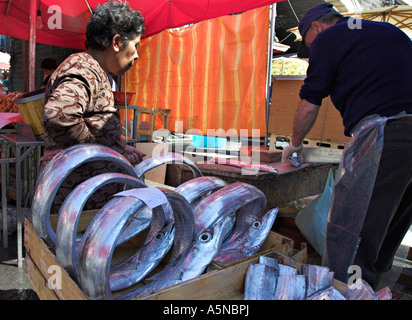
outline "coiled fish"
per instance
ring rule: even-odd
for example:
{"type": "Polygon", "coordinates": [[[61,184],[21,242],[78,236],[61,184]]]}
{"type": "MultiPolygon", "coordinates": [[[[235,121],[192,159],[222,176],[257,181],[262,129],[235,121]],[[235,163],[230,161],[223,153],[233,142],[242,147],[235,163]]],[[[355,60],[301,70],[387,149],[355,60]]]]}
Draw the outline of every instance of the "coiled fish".
{"type": "Polygon", "coordinates": [[[37,179],[35,191],[31,208],[33,226],[38,235],[50,246],[54,248],[56,237],[50,222],[50,212],[52,203],[57,192],[63,181],[71,172],[82,164],[90,161],[103,160],[110,161],[118,165],[125,170],[127,174],[133,177],[137,177],[133,167],[126,158],[112,149],[104,146],[93,144],[80,144],[65,149],[56,155],[45,167],[37,179]]]}
{"type": "Polygon", "coordinates": [[[111,266],[109,279],[110,283],[110,290],[115,291],[130,287],[142,280],[159,264],[171,247],[174,239],[174,221],[172,221],[163,230],[158,232],[150,241],[146,243],[131,257],[125,261],[111,266]]]}
{"type": "Polygon", "coordinates": [[[129,218],[136,212],[140,210],[145,206],[144,202],[132,197],[115,197],[105,204],[90,224],[82,238],[79,249],[79,255],[77,255],[78,277],[81,288],[90,299],[112,299],[109,280],[110,266],[114,249],[118,238],[125,226],[129,218]]]}
{"type": "Polygon", "coordinates": [[[204,197],[209,195],[213,192],[218,190],[226,186],[227,184],[225,181],[219,178],[211,176],[203,176],[196,178],[192,179],[185,182],[176,187],[174,191],[180,194],[191,204],[192,208],[194,208],[200,200],[204,197]]]}
{"type": "Polygon", "coordinates": [[[173,243],[176,247],[175,254],[186,251],[193,241],[194,221],[190,206],[184,197],[169,189],[140,188],[119,193],[104,206],[90,224],[82,238],[79,250],[78,260],[79,282],[86,295],[92,299],[112,299],[110,280],[115,282],[112,287],[117,289],[131,284],[138,279],[146,276],[169,250],[170,239],[167,231],[172,227],[168,224],[160,230],[162,221],[168,222],[160,216],[161,211],[153,211],[151,226],[151,231],[142,249],[137,252],[134,257],[119,265],[114,267],[114,272],[111,280],[111,268],[110,264],[117,239],[122,232],[131,216],[145,206],[149,189],[158,190],[152,197],[159,205],[164,203],[158,201],[160,191],[164,193],[164,197],[170,204],[173,210],[174,236],[173,243]],[[139,268],[131,272],[131,267],[139,261],[139,268]],[[128,274],[128,278],[121,278],[123,269],[128,274]],[[168,235],[165,237],[159,236],[159,232],[168,235]],[[160,246],[156,240],[165,241],[160,246]],[[156,255],[151,256],[152,251],[157,250],[156,255]],[[136,274],[138,269],[143,274],[136,274]],[[128,196],[122,195],[127,192],[128,196]],[[157,243],[156,247],[152,246],[157,243]]]}
{"type": "Polygon", "coordinates": [[[144,160],[135,166],[134,169],[138,179],[144,179],[144,174],[152,169],[164,164],[178,163],[187,165],[192,171],[195,178],[202,176],[201,172],[198,168],[195,163],[186,157],[177,153],[167,153],[163,154],[155,155],[151,157],[144,160]]]}
{"type": "MultiPolygon", "coordinates": [[[[233,233],[224,241],[217,254],[213,260],[214,262],[224,264],[233,262],[253,255],[257,253],[266,239],[272,227],[278,212],[278,207],[270,210],[263,216],[251,223],[248,229],[241,234],[233,233]]],[[[237,218],[236,223],[239,221],[237,218]]]]}
{"type": "Polygon", "coordinates": [[[241,210],[236,216],[236,223],[231,233],[240,234],[247,230],[251,224],[263,215],[267,202],[264,193],[252,185],[240,182],[236,182],[222,188],[200,201],[193,211],[195,219],[195,234],[198,235],[220,220],[225,218],[229,215],[234,215],[239,208],[241,210]],[[250,203],[251,206],[241,209],[250,203]],[[252,207],[253,209],[249,211],[252,207]]]}
{"type": "Polygon", "coordinates": [[[191,209],[187,201],[179,194],[173,191],[162,188],[157,188],[162,191],[168,200],[173,212],[173,217],[172,222],[177,224],[170,233],[170,236],[162,226],[160,217],[154,218],[151,224],[151,230],[148,235],[143,247],[132,257],[125,261],[111,266],[112,270],[110,273],[110,286],[112,291],[122,289],[130,286],[142,280],[162,259],[164,250],[169,250],[173,242],[173,249],[169,259],[172,260],[190,247],[193,241],[194,225],[191,209]]]}
{"type": "MultiPolygon", "coordinates": [[[[134,177],[119,173],[104,173],[88,179],[77,186],[72,191],[65,200],[60,208],[56,232],[56,255],[59,262],[69,273],[72,277],[77,278],[77,273],[76,258],[78,251],[79,238],[77,234],[78,225],[83,208],[92,194],[104,185],[112,183],[123,183],[135,188],[146,188],[147,186],[141,181],[134,177]]],[[[128,225],[122,233],[117,243],[118,245],[127,241],[145,229],[149,227],[151,216],[151,210],[146,210],[149,207],[144,209],[145,214],[138,213],[134,219],[131,219],[128,225]]]]}
{"type": "Polygon", "coordinates": [[[179,256],[183,252],[189,248],[193,241],[194,237],[194,217],[193,212],[190,205],[184,197],[178,193],[174,191],[167,189],[163,188],[159,188],[164,194],[168,200],[173,210],[173,217],[175,224],[175,238],[170,259],[172,260],[179,256]]]}
{"type": "Polygon", "coordinates": [[[171,262],[160,272],[147,280],[152,280],[151,282],[139,288],[124,295],[119,299],[131,299],[142,296],[196,277],[202,274],[210,263],[217,252],[229,225],[231,222],[231,217],[227,217],[224,219],[219,221],[209,229],[199,234],[196,238],[191,247],[171,262]]]}

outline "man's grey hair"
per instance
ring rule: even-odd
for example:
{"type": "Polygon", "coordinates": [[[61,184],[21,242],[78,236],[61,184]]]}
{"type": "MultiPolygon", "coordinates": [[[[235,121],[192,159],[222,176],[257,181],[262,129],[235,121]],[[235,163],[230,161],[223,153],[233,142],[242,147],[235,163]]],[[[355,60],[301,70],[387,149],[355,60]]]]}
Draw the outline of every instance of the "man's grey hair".
{"type": "Polygon", "coordinates": [[[330,24],[334,22],[334,21],[339,19],[343,17],[343,15],[336,11],[331,11],[322,15],[317,21],[321,23],[330,24]]]}

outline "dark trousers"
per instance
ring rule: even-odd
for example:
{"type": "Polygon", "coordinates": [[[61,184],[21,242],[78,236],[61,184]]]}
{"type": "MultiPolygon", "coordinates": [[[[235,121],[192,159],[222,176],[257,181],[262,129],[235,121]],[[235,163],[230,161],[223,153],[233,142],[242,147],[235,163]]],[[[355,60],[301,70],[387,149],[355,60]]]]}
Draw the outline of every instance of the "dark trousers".
{"type": "Polygon", "coordinates": [[[412,124],[404,123],[399,124],[395,121],[387,124],[384,130],[384,144],[375,184],[363,227],[360,234],[361,240],[355,259],[354,264],[360,266],[362,271],[362,278],[373,287],[376,285],[376,273],[390,270],[396,252],[404,236],[412,223],[412,124]]]}

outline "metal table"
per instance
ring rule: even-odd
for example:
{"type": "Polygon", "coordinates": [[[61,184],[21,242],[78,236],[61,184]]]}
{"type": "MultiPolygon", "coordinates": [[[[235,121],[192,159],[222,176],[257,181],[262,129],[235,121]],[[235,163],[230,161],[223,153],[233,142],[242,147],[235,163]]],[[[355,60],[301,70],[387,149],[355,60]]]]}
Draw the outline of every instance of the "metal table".
{"type": "Polygon", "coordinates": [[[137,141],[137,129],[138,111],[137,111],[139,107],[137,106],[129,106],[129,104],[126,108],[124,105],[116,105],[114,106],[118,109],[125,109],[125,114],[126,112],[125,119],[125,139],[124,139],[127,144],[130,144],[135,145],[137,141]],[[132,137],[131,139],[128,137],[130,132],[128,132],[128,120],[126,114],[127,116],[127,110],[132,110],[133,112],[133,125],[131,135],[132,133],[132,137]]]}
{"type": "Polygon", "coordinates": [[[10,163],[15,163],[16,167],[16,204],[17,226],[17,245],[18,267],[22,267],[23,255],[22,214],[21,206],[22,204],[22,190],[21,186],[22,178],[21,172],[22,164],[31,152],[37,148],[37,152],[35,161],[28,161],[28,171],[26,165],[24,168],[24,193],[28,190],[27,196],[31,197],[34,193],[34,189],[35,179],[32,179],[32,175],[27,176],[28,172],[33,172],[36,177],[38,176],[40,168],[40,162],[41,146],[45,146],[43,141],[35,140],[19,133],[15,134],[0,134],[0,139],[2,146],[2,158],[0,159],[1,167],[1,182],[3,222],[2,230],[3,232],[3,247],[7,249],[8,245],[7,209],[7,199],[6,190],[7,180],[9,176],[8,168],[10,163]],[[10,146],[13,149],[15,157],[9,157],[10,146]]]}

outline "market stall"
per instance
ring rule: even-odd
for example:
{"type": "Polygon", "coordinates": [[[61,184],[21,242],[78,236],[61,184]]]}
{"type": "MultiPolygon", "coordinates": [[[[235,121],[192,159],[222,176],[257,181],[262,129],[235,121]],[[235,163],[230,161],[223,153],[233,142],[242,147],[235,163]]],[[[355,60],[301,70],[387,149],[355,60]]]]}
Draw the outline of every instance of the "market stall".
{"type": "MultiPolygon", "coordinates": [[[[37,1],[31,0],[30,4],[10,2],[0,4],[0,10],[2,17],[0,27],[0,33],[21,39],[29,41],[28,67],[29,79],[29,91],[34,93],[35,53],[35,44],[40,43],[69,48],[84,49],[85,31],[87,22],[90,18],[92,10],[100,1],[80,1],[76,3],[49,1],[37,1]]],[[[237,4],[226,5],[195,2],[190,5],[190,12],[185,9],[187,5],[186,1],[161,2],[157,3],[150,1],[144,2],[140,1],[136,2],[131,1],[130,5],[140,11],[145,16],[146,30],[144,37],[152,36],[168,28],[177,27],[236,12],[248,10],[274,3],[279,1],[250,1],[237,4]]],[[[21,234],[19,230],[19,247],[21,247],[21,234]]],[[[23,256],[19,254],[19,267],[23,256]]]]}
{"type": "MultiPolygon", "coordinates": [[[[24,242],[22,238],[22,216],[18,217],[18,261],[21,266],[23,242],[28,275],[39,298],[64,300],[79,299],[139,299],[236,299],[321,300],[390,299],[391,293],[387,288],[376,293],[362,281],[353,287],[335,280],[330,269],[308,263],[306,243],[298,248],[293,240],[272,230],[281,211],[279,207],[286,203],[322,193],[329,170],[336,168],[338,161],[334,159],[322,163],[315,159],[295,168],[281,162],[273,140],[271,151],[261,147],[260,139],[278,129],[269,122],[269,85],[273,74],[289,75],[283,58],[273,62],[265,55],[272,42],[263,26],[273,14],[267,5],[277,1],[234,1],[231,6],[212,6],[214,2],[162,1],[129,1],[133,7],[142,11],[148,22],[141,54],[142,63],[134,67],[124,79],[124,90],[136,93],[131,102],[125,102],[124,120],[137,121],[136,113],[127,116],[127,104],[165,110],[161,139],[151,144],[153,127],[147,132],[150,151],[144,161],[134,167],[122,156],[110,148],[98,145],[76,145],[61,151],[38,174],[31,207],[32,217],[24,220],[24,242]],[[50,209],[61,182],[79,166],[100,159],[120,166],[126,173],[108,172],[83,181],[71,191],[57,214],[50,209]],[[252,136],[260,142],[242,155],[240,145],[231,149],[226,147],[228,132],[234,128],[260,131],[252,136]],[[115,183],[125,184],[125,191],[109,196],[106,204],[94,210],[85,210],[85,206],[92,194],[102,186],[115,183]],[[210,147],[207,139],[195,146],[195,136],[202,138],[210,127],[223,129],[224,148],[217,146],[221,140],[213,139],[214,146],[210,147]],[[160,167],[165,168],[159,181],[150,180],[149,171],[160,167]],[[217,50],[213,57],[199,56],[204,47],[217,50]],[[172,132],[179,120],[183,120],[182,137],[172,132]],[[262,295],[266,281],[277,294],[262,295]],[[200,37],[219,34],[219,43],[210,37],[203,43],[200,37]],[[252,21],[257,30],[239,32],[243,24],[249,29],[252,21]],[[198,135],[185,135],[192,128],[201,130],[198,135]],[[190,148],[177,153],[183,142],[190,148]],[[159,94],[158,88],[167,88],[165,96],[159,94]],[[223,15],[215,24],[208,20],[223,15]],[[222,53],[222,47],[228,47],[229,55],[222,53]],[[187,51],[193,53],[188,56],[176,54],[187,51]],[[178,77],[161,77],[167,72],[178,77]],[[183,44],[184,36],[193,42],[183,44]],[[279,274],[286,269],[293,274],[279,274]],[[177,55],[179,62],[170,63],[177,55]],[[181,29],[161,30],[186,26],[181,29]],[[217,90],[207,90],[209,85],[217,90]]],[[[5,22],[0,28],[13,36],[29,31],[23,38],[30,40],[30,77],[33,73],[35,41],[83,49],[85,23],[90,16],[90,11],[99,1],[79,1],[78,6],[71,3],[42,0],[30,2],[30,8],[22,8],[12,2],[3,5],[5,22]],[[50,28],[50,16],[60,12],[62,28],[50,28]],[[20,27],[13,30],[6,26],[6,22],[20,27]],[[36,30],[34,19],[35,14],[40,19],[36,30]]],[[[35,137],[24,146],[36,147],[42,143],[35,137]]],[[[295,73],[305,73],[307,65],[303,63],[295,73]]],[[[272,96],[271,110],[276,107],[276,99],[272,96]]],[[[3,134],[18,146],[19,141],[3,134]]],[[[278,87],[274,76],[274,91],[278,87]]]]}

